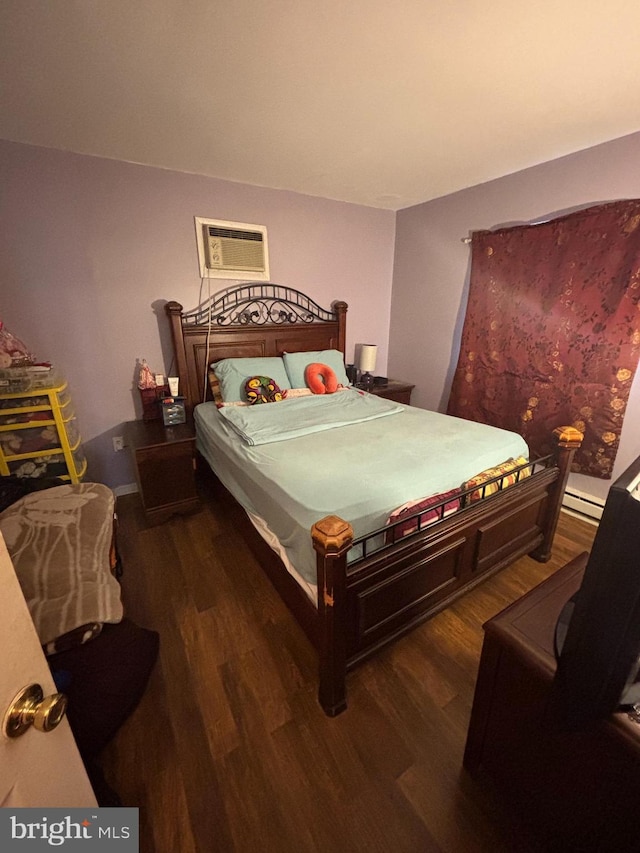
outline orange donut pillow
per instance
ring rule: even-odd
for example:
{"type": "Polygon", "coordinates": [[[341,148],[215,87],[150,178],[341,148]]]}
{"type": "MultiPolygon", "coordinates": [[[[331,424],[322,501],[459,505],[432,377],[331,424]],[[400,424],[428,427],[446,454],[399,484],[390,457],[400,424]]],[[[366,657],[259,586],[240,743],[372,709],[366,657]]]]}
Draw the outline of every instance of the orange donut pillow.
{"type": "Polygon", "coordinates": [[[338,387],[338,381],[335,373],[332,368],[325,364],[319,363],[310,363],[305,369],[305,381],[310,390],[315,394],[334,393],[338,387]]]}

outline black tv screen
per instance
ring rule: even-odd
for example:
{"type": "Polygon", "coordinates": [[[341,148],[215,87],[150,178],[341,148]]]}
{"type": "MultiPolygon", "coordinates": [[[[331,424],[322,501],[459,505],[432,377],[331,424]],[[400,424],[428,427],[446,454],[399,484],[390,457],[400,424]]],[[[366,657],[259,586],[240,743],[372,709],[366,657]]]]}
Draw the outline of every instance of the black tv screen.
{"type": "Polygon", "coordinates": [[[580,588],[574,597],[565,605],[556,627],[556,647],[557,669],[550,692],[550,710],[555,720],[568,729],[580,729],[617,711],[640,702],[640,522],[640,457],[611,485],[580,588]]]}

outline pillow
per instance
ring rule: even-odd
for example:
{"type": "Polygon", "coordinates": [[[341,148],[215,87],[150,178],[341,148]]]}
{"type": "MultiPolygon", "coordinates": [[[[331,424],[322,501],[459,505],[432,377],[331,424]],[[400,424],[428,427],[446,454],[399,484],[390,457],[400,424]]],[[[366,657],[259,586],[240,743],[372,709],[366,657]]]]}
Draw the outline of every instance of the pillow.
{"type": "Polygon", "coordinates": [[[335,373],[339,384],[346,386],[350,385],[345,368],[343,354],[337,350],[314,351],[291,353],[283,353],[283,359],[291,388],[303,388],[307,387],[305,380],[305,370],[308,365],[314,363],[321,363],[330,367],[335,373]]]}
{"type": "Polygon", "coordinates": [[[223,399],[219,381],[213,369],[209,369],[208,376],[209,384],[213,400],[217,407],[220,408],[223,404],[223,399]]]}
{"type": "Polygon", "coordinates": [[[466,496],[466,502],[471,503],[493,494],[531,475],[531,467],[529,466],[519,471],[514,470],[522,465],[526,465],[527,459],[521,456],[515,459],[511,458],[499,465],[481,472],[463,484],[463,490],[472,489],[477,486],[482,488],[477,488],[466,496]],[[501,475],[505,475],[486,486],[484,484],[501,475]]]}
{"type": "Polygon", "coordinates": [[[416,531],[420,521],[420,530],[450,515],[460,509],[462,504],[460,490],[451,490],[444,493],[436,494],[426,498],[407,502],[393,512],[387,520],[387,524],[391,525],[406,518],[407,520],[390,529],[386,535],[386,543],[392,543],[407,535],[416,531]],[[444,505],[434,508],[438,504],[444,505]]]}
{"type": "Polygon", "coordinates": [[[283,391],[291,387],[282,358],[278,357],[257,357],[255,358],[228,358],[211,365],[219,384],[223,403],[246,401],[244,390],[245,383],[250,378],[256,376],[270,377],[283,391]]]}
{"type": "Polygon", "coordinates": [[[329,365],[318,363],[310,363],[305,370],[305,378],[306,384],[312,392],[314,394],[334,393],[338,387],[338,381],[335,373],[329,365]]]}
{"type": "Polygon", "coordinates": [[[283,393],[278,385],[270,377],[262,376],[249,377],[245,384],[245,393],[249,404],[251,405],[274,402],[278,402],[284,399],[286,392],[283,393]]]}

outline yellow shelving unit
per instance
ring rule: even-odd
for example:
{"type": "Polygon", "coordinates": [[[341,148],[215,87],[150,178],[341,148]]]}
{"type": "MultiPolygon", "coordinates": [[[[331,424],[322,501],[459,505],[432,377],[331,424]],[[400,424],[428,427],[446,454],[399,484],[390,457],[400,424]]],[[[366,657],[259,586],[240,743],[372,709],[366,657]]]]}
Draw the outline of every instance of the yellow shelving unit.
{"type": "Polygon", "coordinates": [[[73,483],[81,482],[86,472],[87,464],[82,448],[81,439],[66,382],[58,374],[53,374],[33,377],[31,387],[18,391],[0,392],[0,474],[33,477],[43,476],[58,477],[73,483]]]}

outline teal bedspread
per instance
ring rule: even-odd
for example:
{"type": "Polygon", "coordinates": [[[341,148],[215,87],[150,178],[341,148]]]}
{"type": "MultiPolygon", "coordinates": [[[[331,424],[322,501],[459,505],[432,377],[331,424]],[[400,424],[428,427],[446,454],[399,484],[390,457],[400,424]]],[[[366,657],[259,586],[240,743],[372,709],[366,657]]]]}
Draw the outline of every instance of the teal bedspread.
{"type": "Polygon", "coordinates": [[[529,454],[525,441],[515,433],[413,407],[404,406],[351,390],[330,396],[306,397],[251,407],[228,407],[218,410],[212,402],[195,407],[197,446],[224,485],[249,512],[261,517],[277,537],[294,567],[310,585],[316,582],[315,556],[310,539],[310,526],[328,514],[335,514],[350,522],[357,537],[384,526],[390,513],[403,503],[456,488],[479,472],[512,457],[529,454]]]}

